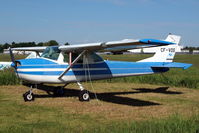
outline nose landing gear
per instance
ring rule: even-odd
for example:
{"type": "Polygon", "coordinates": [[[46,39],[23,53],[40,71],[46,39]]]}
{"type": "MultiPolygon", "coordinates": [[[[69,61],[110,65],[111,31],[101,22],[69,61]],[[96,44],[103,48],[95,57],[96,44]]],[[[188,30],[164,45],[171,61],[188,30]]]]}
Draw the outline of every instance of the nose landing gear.
{"type": "Polygon", "coordinates": [[[29,91],[23,94],[23,97],[25,102],[30,101],[34,101],[34,95],[32,91],[32,90],[29,91]]]}

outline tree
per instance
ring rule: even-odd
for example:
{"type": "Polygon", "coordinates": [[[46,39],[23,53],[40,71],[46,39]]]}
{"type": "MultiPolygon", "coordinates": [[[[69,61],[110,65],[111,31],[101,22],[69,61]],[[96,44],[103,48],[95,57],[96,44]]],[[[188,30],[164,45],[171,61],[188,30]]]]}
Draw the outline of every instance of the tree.
{"type": "Polygon", "coordinates": [[[0,44],[0,53],[4,52],[3,51],[3,46],[4,45],[0,44]]]}
{"type": "Polygon", "coordinates": [[[55,46],[59,45],[57,41],[53,40],[51,40],[49,41],[45,43],[44,42],[44,46],[55,46]]]}
{"type": "Polygon", "coordinates": [[[70,45],[67,41],[64,45],[70,45]]]}
{"type": "Polygon", "coordinates": [[[9,49],[7,48],[11,47],[11,45],[7,43],[6,42],[3,46],[3,49],[9,49]]]}
{"type": "Polygon", "coordinates": [[[41,42],[36,45],[38,46],[44,46],[44,44],[45,43],[41,42]]]}

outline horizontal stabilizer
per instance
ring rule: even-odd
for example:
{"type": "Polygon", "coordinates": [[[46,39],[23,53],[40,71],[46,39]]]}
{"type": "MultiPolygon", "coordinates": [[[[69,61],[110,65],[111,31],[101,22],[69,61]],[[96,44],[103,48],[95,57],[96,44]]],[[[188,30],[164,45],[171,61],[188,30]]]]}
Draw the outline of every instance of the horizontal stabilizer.
{"type": "Polygon", "coordinates": [[[192,66],[192,64],[182,63],[173,62],[169,63],[165,63],[159,64],[155,64],[150,67],[155,68],[164,68],[162,67],[167,68],[178,68],[187,69],[192,66]]]}

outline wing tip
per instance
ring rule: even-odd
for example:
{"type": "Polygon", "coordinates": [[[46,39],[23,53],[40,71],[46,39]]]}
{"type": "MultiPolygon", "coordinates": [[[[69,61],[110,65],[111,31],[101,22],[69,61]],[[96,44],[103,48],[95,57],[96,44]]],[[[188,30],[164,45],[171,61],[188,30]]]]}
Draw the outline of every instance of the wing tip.
{"type": "Polygon", "coordinates": [[[154,39],[143,39],[139,40],[140,43],[149,44],[162,45],[166,45],[175,44],[175,43],[167,41],[160,40],[154,39]]]}

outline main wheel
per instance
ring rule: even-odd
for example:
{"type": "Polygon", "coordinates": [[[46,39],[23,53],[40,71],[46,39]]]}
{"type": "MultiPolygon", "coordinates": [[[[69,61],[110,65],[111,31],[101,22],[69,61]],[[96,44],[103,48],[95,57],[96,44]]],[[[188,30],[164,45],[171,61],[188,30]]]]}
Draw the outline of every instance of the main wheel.
{"type": "Polygon", "coordinates": [[[34,101],[34,94],[29,91],[25,93],[24,92],[23,97],[25,102],[28,101],[34,101]]]}
{"type": "Polygon", "coordinates": [[[82,90],[84,91],[80,91],[79,97],[79,101],[89,101],[90,100],[90,96],[88,91],[86,90],[82,90]]]}

